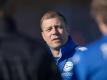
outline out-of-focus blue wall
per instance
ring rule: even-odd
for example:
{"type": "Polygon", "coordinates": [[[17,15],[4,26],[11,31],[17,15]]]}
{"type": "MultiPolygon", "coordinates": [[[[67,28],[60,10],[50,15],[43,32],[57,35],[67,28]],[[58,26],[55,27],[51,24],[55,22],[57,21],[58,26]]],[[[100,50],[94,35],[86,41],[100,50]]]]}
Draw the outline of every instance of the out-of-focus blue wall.
{"type": "Polygon", "coordinates": [[[75,41],[79,44],[82,45],[89,43],[99,38],[101,34],[100,33],[98,30],[97,26],[94,21],[91,17],[89,12],[89,8],[90,2],[92,0],[74,0],[76,1],[72,0],[16,0],[15,5],[16,5],[16,9],[14,17],[15,17],[18,28],[20,32],[21,33],[30,37],[34,38],[38,37],[36,38],[41,38],[40,30],[40,26],[39,22],[42,15],[45,11],[53,9],[54,10],[56,10],[60,12],[66,17],[70,27],[70,33],[74,40],[75,41]]]}

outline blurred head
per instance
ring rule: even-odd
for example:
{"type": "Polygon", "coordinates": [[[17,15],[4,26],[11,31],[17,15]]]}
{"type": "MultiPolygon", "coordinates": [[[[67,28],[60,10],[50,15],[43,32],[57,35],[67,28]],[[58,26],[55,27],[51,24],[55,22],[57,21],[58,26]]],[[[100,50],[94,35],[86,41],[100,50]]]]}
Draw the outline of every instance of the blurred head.
{"type": "Polygon", "coordinates": [[[6,6],[6,2],[7,4],[6,0],[0,0],[0,10],[3,10],[6,6]]]}
{"type": "Polygon", "coordinates": [[[6,35],[17,33],[15,21],[14,20],[12,14],[10,14],[11,10],[9,7],[11,6],[10,2],[11,4],[11,0],[0,0],[0,37],[3,36],[8,36],[6,35]]]}
{"type": "Polygon", "coordinates": [[[64,45],[67,41],[68,37],[68,29],[67,22],[64,16],[61,14],[57,12],[53,11],[47,11],[49,12],[45,13],[41,19],[41,25],[40,23],[42,31],[42,36],[43,38],[50,48],[55,49],[60,49],[60,47],[64,45]]]}
{"type": "Polygon", "coordinates": [[[94,18],[96,21],[98,25],[101,32],[105,35],[107,35],[107,0],[93,0],[91,6],[91,13],[94,18]]]}

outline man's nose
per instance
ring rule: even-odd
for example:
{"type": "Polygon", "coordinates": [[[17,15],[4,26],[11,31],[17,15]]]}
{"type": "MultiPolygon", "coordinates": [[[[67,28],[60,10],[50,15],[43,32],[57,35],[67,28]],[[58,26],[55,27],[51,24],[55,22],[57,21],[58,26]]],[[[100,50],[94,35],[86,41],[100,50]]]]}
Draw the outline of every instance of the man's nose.
{"type": "Polygon", "coordinates": [[[52,30],[52,34],[56,34],[59,33],[57,28],[53,28],[52,30]]]}

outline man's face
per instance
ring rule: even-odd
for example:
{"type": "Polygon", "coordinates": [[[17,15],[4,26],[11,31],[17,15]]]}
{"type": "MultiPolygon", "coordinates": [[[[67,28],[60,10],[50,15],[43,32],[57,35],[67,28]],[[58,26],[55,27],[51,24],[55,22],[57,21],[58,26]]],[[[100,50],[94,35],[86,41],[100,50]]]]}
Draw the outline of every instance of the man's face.
{"type": "Polygon", "coordinates": [[[43,38],[46,42],[50,48],[54,49],[58,49],[67,42],[68,36],[67,27],[66,29],[67,25],[66,27],[65,23],[63,23],[63,21],[61,19],[57,18],[49,18],[51,19],[47,19],[43,20],[42,25],[42,30],[43,30],[42,34],[43,38]]]}

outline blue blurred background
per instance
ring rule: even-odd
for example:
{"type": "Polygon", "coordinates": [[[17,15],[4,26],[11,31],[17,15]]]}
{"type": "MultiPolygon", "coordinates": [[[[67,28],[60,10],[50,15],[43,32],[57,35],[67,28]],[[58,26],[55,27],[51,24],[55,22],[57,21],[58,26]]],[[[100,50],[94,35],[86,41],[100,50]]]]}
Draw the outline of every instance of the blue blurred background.
{"type": "Polygon", "coordinates": [[[17,25],[17,28],[20,33],[24,35],[34,39],[37,38],[41,38],[40,29],[40,19],[43,13],[47,11],[48,10],[56,10],[60,12],[66,17],[69,24],[70,29],[70,33],[74,40],[76,42],[81,45],[84,45],[89,43],[98,39],[101,35],[96,24],[92,18],[89,11],[90,9],[90,4],[91,0],[10,0],[8,1],[7,10],[10,9],[12,11],[8,10],[12,13],[17,25]]]}

